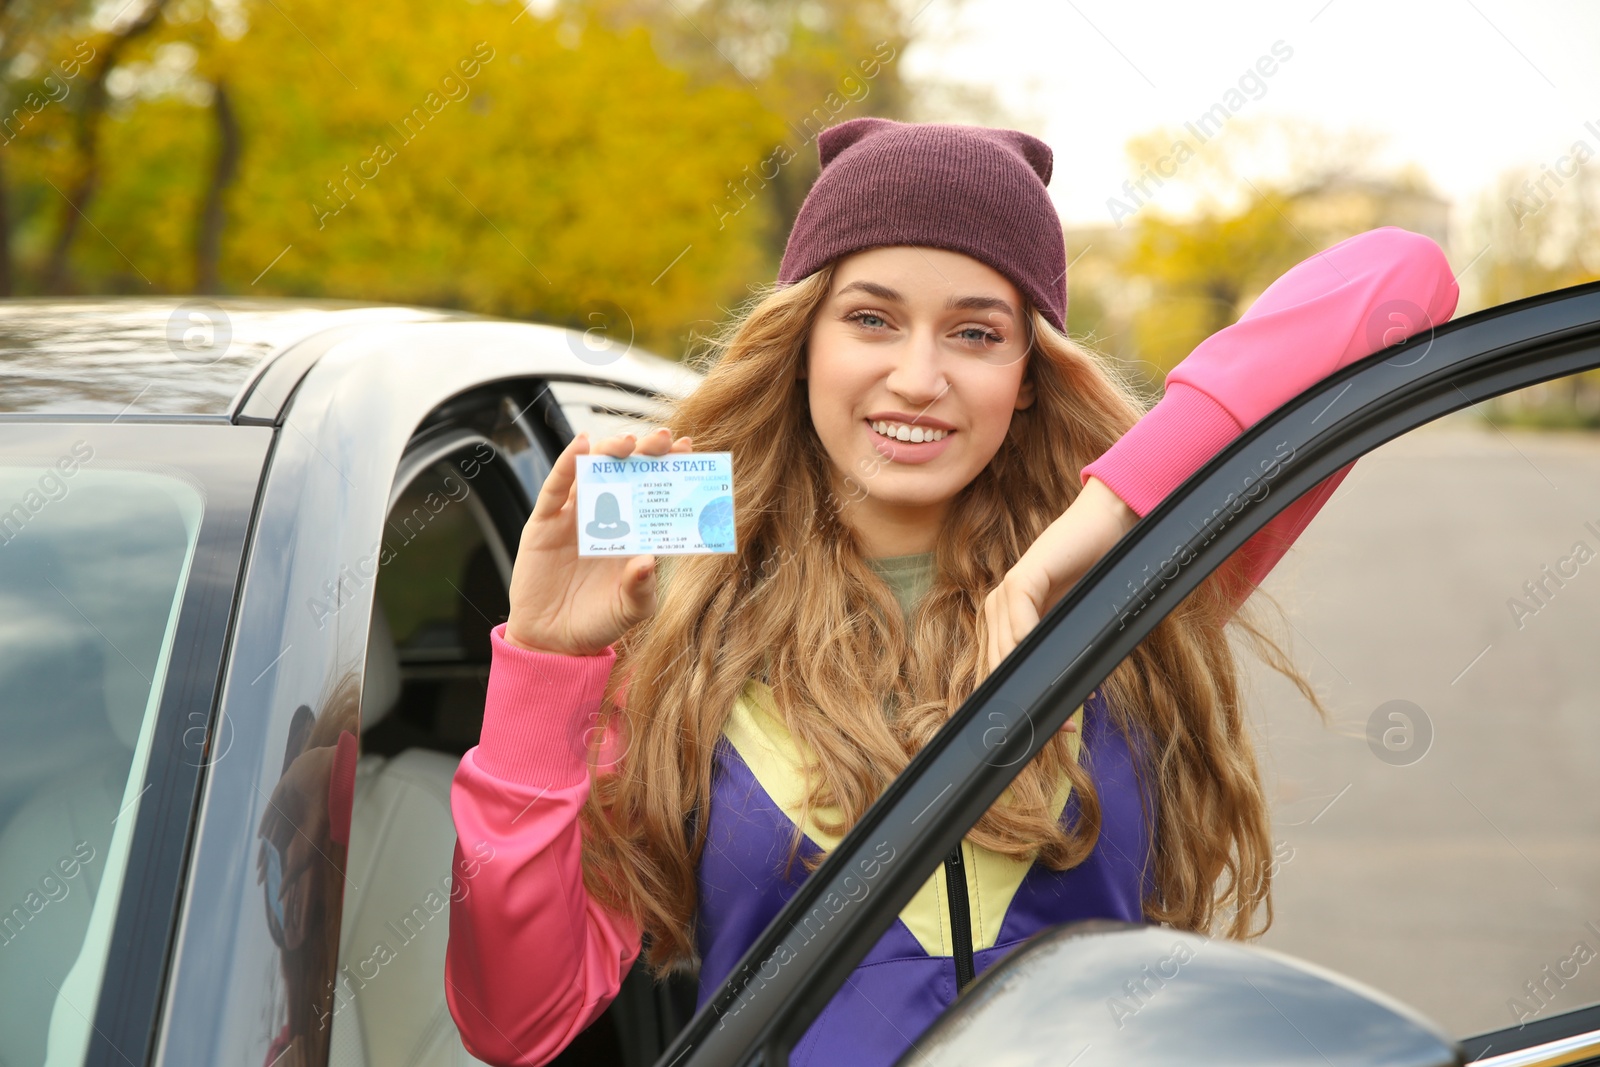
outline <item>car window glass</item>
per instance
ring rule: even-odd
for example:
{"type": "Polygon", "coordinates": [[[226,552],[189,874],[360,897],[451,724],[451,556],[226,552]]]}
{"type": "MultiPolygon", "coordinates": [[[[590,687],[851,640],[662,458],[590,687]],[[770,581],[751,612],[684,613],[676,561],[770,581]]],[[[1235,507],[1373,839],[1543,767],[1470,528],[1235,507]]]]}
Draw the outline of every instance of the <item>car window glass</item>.
{"type": "Polygon", "coordinates": [[[1335,718],[1329,728],[1286,680],[1243,653],[1257,684],[1252,702],[1263,745],[1263,774],[1274,802],[1275,924],[1261,943],[1330,967],[1390,993],[1462,1036],[1516,1025],[1600,1000],[1600,714],[1600,433],[1570,427],[1596,423],[1594,382],[1575,378],[1540,386],[1431,423],[1366,455],[1262,587],[1284,606],[1292,627],[1284,642],[1335,718]]]}
{"type": "Polygon", "coordinates": [[[400,495],[387,520],[376,593],[391,633],[403,680],[399,715],[424,730],[441,729],[463,745],[475,744],[490,656],[489,630],[506,619],[509,558],[478,495],[479,479],[468,474],[475,469],[470,451],[459,463],[444,460],[425,471],[400,495]],[[440,718],[463,720],[451,726],[440,718]]]}
{"type": "Polygon", "coordinates": [[[202,495],[188,483],[158,472],[87,468],[94,450],[82,441],[85,450],[40,463],[0,466],[0,633],[0,889],[0,1063],[44,1063],[48,1046],[52,1062],[78,1062],[86,1048],[137,812],[156,710],[160,704],[172,642],[203,511],[202,495]]]}
{"type": "Polygon", "coordinates": [[[626,433],[640,433],[648,431],[661,424],[657,418],[658,408],[650,399],[609,386],[569,382],[551,382],[550,387],[574,433],[586,431],[594,438],[626,433]]]}
{"type": "Polygon", "coordinates": [[[540,417],[540,408],[536,401],[518,396],[505,396],[500,399],[491,423],[486,427],[487,437],[514,472],[530,499],[534,499],[552,467],[545,449],[538,444],[535,423],[540,417]]]}

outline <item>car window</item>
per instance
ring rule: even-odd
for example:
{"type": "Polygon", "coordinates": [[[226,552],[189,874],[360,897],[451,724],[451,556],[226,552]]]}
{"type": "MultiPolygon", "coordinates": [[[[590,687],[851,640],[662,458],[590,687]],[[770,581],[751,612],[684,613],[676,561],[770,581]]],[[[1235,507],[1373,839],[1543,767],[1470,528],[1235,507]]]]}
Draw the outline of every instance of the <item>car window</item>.
{"type": "MultiPolygon", "coordinates": [[[[444,1001],[442,978],[450,899],[471,892],[475,872],[497,859],[491,842],[462,842],[462,861],[452,870],[456,836],[449,806],[450,784],[462,754],[479,740],[491,654],[490,629],[507,618],[512,535],[526,515],[506,485],[526,472],[508,461],[516,457],[479,438],[425,467],[397,496],[385,526],[362,694],[362,727],[333,1010],[330,1061],[339,1064],[472,1064],[444,1001]]],[[[640,964],[605,1013],[553,1062],[558,1067],[642,1067],[692,1012],[694,985],[684,980],[656,983],[640,964]]],[[[512,443],[540,456],[526,465],[549,464],[539,445],[517,434],[512,443]]]]}
{"type": "Polygon", "coordinates": [[[642,433],[658,425],[659,406],[649,398],[606,385],[570,382],[550,382],[550,388],[574,433],[586,431],[594,438],[626,433],[642,433]]]}
{"type": "Polygon", "coordinates": [[[87,1045],[144,780],[181,604],[204,510],[202,494],[188,481],[154,471],[95,469],[93,446],[81,440],[66,454],[34,463],[0,466],[0,757],[0,1063],[45,1063],[47,1043],[52,1062],[79,1062],[87,1045]]]}
{"type": "Polygon", "coordinates": [[[1546,383],[1430,423],[1367,454],[1263,586],[1283,605],[1292,628],[1284,640],[1334,716],[1327,728],[1289,682],[1245,656],[1259,684],[1253,702],[1274,814],[1276,920],[1262,943],[1356,977],[1425,1012],[1458,1036],[1512,1027],[1600,1000],[1600,657],[1600,440],[1593,374],[1546,383]]]}
{"type": "Polygon", "coordinates": [[[476,490],[481,486],[466,472],[492,452],[468,452],[456,462],[442,461],[421,474],[399,497],[385,525],[387,556],[381,563],[377,586],[378,601],[385,613],[401,671],[401,695],[396,717],[418,728],[465,745],[476,743],[490,656],[489,630],[507,618],[510,558],[476,490]]]}
{"type": "Polygon", "coordinates": [[[502,396],[492,419],[485,418],[483,428],[489,440],[506,460],[530,499],[535,498],[551,468],[547,446],[554,432],[547,421],[553,413],[547,398],[540,395],[547,387],[536,385],[512,395],[502,396]]]}

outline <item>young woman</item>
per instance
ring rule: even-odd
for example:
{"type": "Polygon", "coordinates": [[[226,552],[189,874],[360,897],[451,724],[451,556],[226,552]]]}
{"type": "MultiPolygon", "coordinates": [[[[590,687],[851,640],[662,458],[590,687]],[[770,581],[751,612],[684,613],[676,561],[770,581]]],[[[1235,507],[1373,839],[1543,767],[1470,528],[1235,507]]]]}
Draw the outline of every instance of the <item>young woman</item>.
{"type": "MultiPolygon", "coordinates": [[[[448,1004],[470,1052],[496,1064],[544,1064],[603,1011],[642,947],[654,968],[698,967],[702,1003],[815,865],[982,679],[1136,520],[1251,423],[1337,368],[1450,318],[1458,291],[1442,251],[1430,239],[1389,226],[1350,238],[1294,267],[1168,375],[1165,397],[1147,413],[1102,359],[1067,338],[1063,231],[1047,195],[1051,149],[1021,131],[867,118],[836,125],[818,139],[823,168],[794,224],[778,279],[720,337],[706,377],[655,433],[570,442],[544,484],[515,561],[509,621],[497,630],[481,742],[463,758],[451,791],[460,871],[467,851],[486,841],[494,851],[452,905],[446,975],[448,1004]],[[662,559],[576,557],[574,457],[691,450],[733,452],[738,553],[662,559]]],[[[961,878],[932,877],[795,1048],[794,1064],[890,1064],[955,996],[959,986],[1044,926],[1087,917],[1150,920],[1245,938],[1270,923],[1270,827],[1224,623],[1232,617],[1266,658],[1317,699],[1268,637],[1234,612],[1351,469],[1347,465],[1265,527],[1122,663],[965,838],[961,878]],[[967,890],[971,931],[954,930],[946,889],[967,890]]]]}

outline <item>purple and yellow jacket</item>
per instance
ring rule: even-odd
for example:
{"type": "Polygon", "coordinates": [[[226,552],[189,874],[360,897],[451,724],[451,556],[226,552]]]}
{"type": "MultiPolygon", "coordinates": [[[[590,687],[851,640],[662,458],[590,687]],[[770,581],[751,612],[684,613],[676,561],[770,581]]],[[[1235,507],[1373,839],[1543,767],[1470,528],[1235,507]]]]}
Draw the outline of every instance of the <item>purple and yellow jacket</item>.
{"type": "MultiPolygon", "coordinates": [[[[578,813],[590,787],[581,734],[599,705],[616,653],[571,657],[519,649],[503,641],[503,626],[493,631],[493,656],[481,742],[462,757],[450,796],[458,838],[455,871],[474,873],[452,900],[445,979],[447,1002],[468,1051],[491,1064],[546,1064],[609,1005],[641,947],[638,927],[589,898],[581,879],[578,813]],[[491,844],[493,861],[470,864],[463,850],[491,844]]],[[[1240,433],[1284,402],[1341,367],[1450,318],[1459,292],[1442,250],[1430,239],[1394,226],[1355,235],[1298,264],[1274,282],[1238,321],[1202,343],[1167,376],[1165,396],[1117,444],[1079,473],[1098,477],[1141,516],[1240,433]]],[[[698,870],[697,940],[702,1004],[800,884],[806,868],[788,862],[790,841],[801,809],[801,753],[781,722],[765,682],[752,678],[735,703],[716,751],[705,848],[698,870]]],[[[1102,832],[1088,860],[1064,872],[962,844],[974,961],[978,974],[1046,925],[1092,917],[1142,921],[1153,847],[1143,814],[1152,803],[1135,742],[1116,727],[1098,689],[1073,715],[1072,754],[1090,768],[1105,808],[1102,832]]],[[[890,1064],[956,998],[955,940],[943,870],[928,880],[806,1033],[790,1062],[802,1064],[890,1064]]],[[[1352,462],[1300,498],[1239,550],[1244,596],[1261,581],[1353,467],[1352,462]]],[[[802,856],[828,850],[838,842],[809,820],[803,823],[802,856]]],[[[1064,781],[1058,799],[1061,820],[1071,825],[1077,801],[1064,781]]]]}

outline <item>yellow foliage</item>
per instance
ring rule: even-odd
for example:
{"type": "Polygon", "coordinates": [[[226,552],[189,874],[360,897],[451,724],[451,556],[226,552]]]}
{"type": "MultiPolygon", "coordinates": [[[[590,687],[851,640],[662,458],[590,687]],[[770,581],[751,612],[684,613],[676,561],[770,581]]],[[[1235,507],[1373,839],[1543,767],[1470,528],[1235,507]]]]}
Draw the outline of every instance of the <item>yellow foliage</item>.
{"type": "MultiPolygon", "coordinates": [[[[871,5],[872,20],[840,4],[822,30],[801,34],[771,57],[761,81],[672,53],[655,23],[603,17],[611,8],[567,3],[541,18],[512,2],[333,4],[320,0],[248,0],[225,18],[203,0],[173,0],[158,26],[123,49],[98,138],[98,179],[69,259],[71,286],[81,291],[185,292],[197,285],[195,249],[220,142],[214,87],[224,87],[239,129],[238,169],[225,188],[219,274],[224,292],[357,298],[433,305],[585,326],[595,310],[620,308],[626,318],[613,326],[666,355],[681,353],[690,334],[773,277],[792,213],[816,169],[812,126],[892,109],[900,98],[896,73],[865,38],[887,5],[871,5]],[[781,147],[785,172],[770,182],[751,176],[775,163],[781,147]]],[[[11,148],[6,177],[16,190],[13,247],[25,289],[33,287],[67,205],[61,193],[88,164],[71,137],[76,98],[11,148]]],[[[877,51],[892,58],[902,37],[877,51]]]]}

